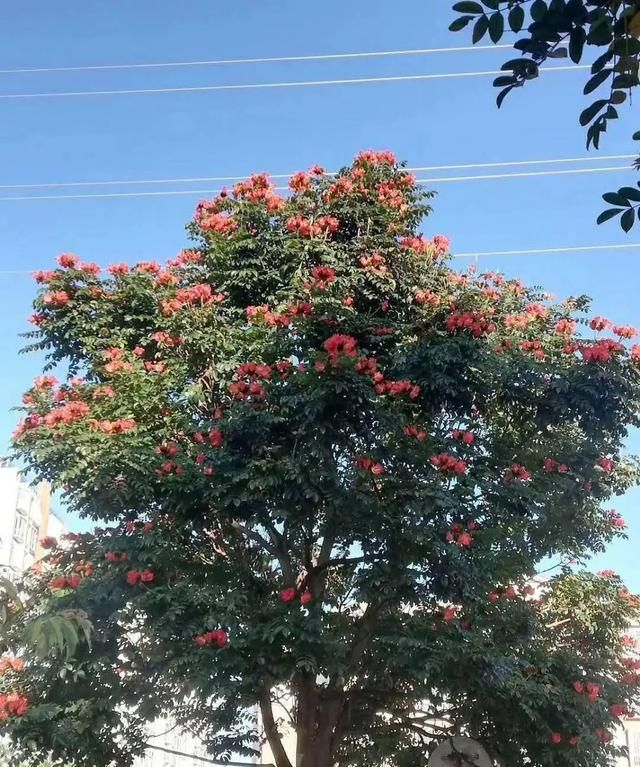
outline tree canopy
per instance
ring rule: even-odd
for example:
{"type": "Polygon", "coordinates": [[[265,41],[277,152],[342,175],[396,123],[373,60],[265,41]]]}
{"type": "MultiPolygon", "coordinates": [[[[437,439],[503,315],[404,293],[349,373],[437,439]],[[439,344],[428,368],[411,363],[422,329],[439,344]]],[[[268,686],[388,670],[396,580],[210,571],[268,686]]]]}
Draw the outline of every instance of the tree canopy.
{"type": "MultiPolygon", "coordinates": [[[[583,91],[585,96],[597,92],[598,97],[580,113],[580,125],[587,128],[587,148],[599,148],[602,134],[606,132],[611,120],[619,119],[619,108],[631,99],[634,88],[640,84],[638,76],[640,48],[640,0],[523,0],[461,0],[453,5],[453,10],[462,14],[451,23],[450,29],[456,32],[472,24],[472,40],[474,44],[486,38],[495,44],[502,40],[505,32],[522,35],[513,45],[520,55],[505,62],[501,68],[505,72],[494,80],[494,85],[501,89],[497,99],[498,107],[512,90],[539,76],[540,68],[551,59],[568,58],[575,64],[582,63],[584,55],[595,54],[583,91]]],[[[620,224],[627,233],[640,215],[640,181],[635,187],[629,185],[603,195],[603,199],[611,206],[598,217],[598,224],[620,215],[620,224]]],[[[633,134],[633,140],[640,140],[640,130],[633,134]]],[[[640,156],[635,161],[635,167],[640,169],[640,156]]]]}
{"type": "Polygon", "coordinates": [[[168,712],[197,735],[217,758],[256,753],[256,710],[278,767],[290,767],[276,700],[284,700],[297,736],[296,767],[421,766],[437,739],[456,732],[480,739],[498,763],[512,767],[590,767],[615,758],[611,731],[633,703],[640,677],[640,662],[622,635],[639,604],[612,571],[595,575],[570,567],[624,532],[624,522],[608,502],[638,480],[637,465],[622,453],[628,428],[639,424],[640,345],[630,346],[635,329],[590,316],[584,296],[554,304],[546,293],[494,273],[458,272],[450,266],[447,237],[419,234],[429,198],[389,152],[365,151],[335,176],[316,166],[289,179],[290,196],[280,197],[263,174],[199,204],[188,229],[194,245],[166,263],[113,264],[105,270],[65,253],[54,270],[40,273],[29,348],[47,353],[47,368],[23,397],[24,416],[14,436],[16,453],[34,476],[59,488],[70,511],[97,521],[96,531],[43,542],[50,552],[14,591],[7,584],[0,614],[4,647],[0,725],[12,738],[17,759],[35,759],[45,753],[83,767],[126,765],[144,748],[144,722],[168,712]],[[543,560],[550,569],[544,581],[531,581],[543,560]]]}

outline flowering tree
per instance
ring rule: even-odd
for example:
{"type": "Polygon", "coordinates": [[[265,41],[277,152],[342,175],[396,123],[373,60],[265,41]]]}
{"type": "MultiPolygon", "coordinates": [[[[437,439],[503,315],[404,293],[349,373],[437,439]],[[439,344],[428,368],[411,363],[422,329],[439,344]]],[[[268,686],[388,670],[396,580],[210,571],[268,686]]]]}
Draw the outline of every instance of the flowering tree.
{"type": "Polygon", "coordinates": [[[614,573],[575,573],[565,564],[540,587],[530,581],[542,559],[583,558],[623,532],[624,521],[606,502],[636,481],[636,466],[620,454],[628,426],[638,424],[640,347],[625,345],[636,331],[586,316],[586,298],[553,305],[547,296],[494,274],[458,274],[447,263],[448,240],[418,235],[427,197],[390,154],[368,151],[334,177],[318,167],[290,178],[291,196],[281,199],[262,175],[199,205],[189,231],[197,245],[167,263],[113,264],[106,273],[65,253],[54,271],[39,274],[32,348],[47,351],[49,367],[24,396],[25,415],[14,437],[17,452],[35,474],[63,489],[69,509],[104,525],[93,533],[43,541],[50,551],[17,592],[6,593],[4,638],[9,665],[22,652],[25,661],[4,669],[0,715],[22,758],[48,751],[77,765],[126,765],[144,746],[144,722],[167,711],[198,735],[218,758],[255,752],[257,711],[277,767],[293,764],[280,739],[285,725],[297,733],[296,767],[423,765],[437,738],[465,732],[483,741],[498,764],[541,767],[605,764],[615,756],[610,730],[629,709],[640,677],[640,662],[621,635],[639,606],[614,573]],[[61,365],[69,378],[60,385],[49,371],[61,365]]]}

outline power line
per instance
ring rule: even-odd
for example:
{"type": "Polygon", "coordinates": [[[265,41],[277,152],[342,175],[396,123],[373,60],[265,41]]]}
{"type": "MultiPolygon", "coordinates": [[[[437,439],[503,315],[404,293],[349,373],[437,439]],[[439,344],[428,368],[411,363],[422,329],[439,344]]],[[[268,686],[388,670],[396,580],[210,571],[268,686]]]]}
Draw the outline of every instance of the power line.
{"type": "Polygon", "coordinates": [[[609,250],[636,249],[640,249],[640,243],[626,243],[622,244],[599,245],[568,247],[564,247],[529,249],[517,250],[476,252],[460,253],[453,255],[453,258],[474,258],[494,256],[523,256],[556,253],[562,253],[585,252],[609,250]]]}
{"type": "MultiPolygon", "coordinates": [[[[451,255],[455,259],[466,258],[494,257],[509,256],[522,256],[541,255],[561,253],[587,253],[599,251],[616,250],[631,250],[640,249],[640,243],[624,243],[620,244],[591,245],[564,247],[536,248],[513,250],[494,251],[464,252],[451,255]]],[[[24,276],[31,275],[37,270],[32,269],[28,270],[0,270],[0,276],[24,276]]]]}
{"type": "Polygon", "coordinates": [[[277,56],[257,58],[242,58],[162,62],[109,64],[9,69],[0,70],[0,74],[15,74],[48,73],[113,70],[149,69],[229,65],[302,62],[387,57],[416,56],[443,53],[452,53],[513,48],[511,44],[501,44],[488,46],[471,46],[374,51],[303,55],[297,56],[277,56]]]}
{"type": "MultiPolygon", "coordinates": [[[[115,186],[156,185],[175,183],[230,182],[245,180],[249,174],[234,176],[187,177],[155,179],[109,180],[62,182],[0,184],[0,189],[28,189],[115,186]]],[[[425,166],[408,167],[403,169],[408,172],[416,172],[484,168],[512,167],[583,162],[598,162],[623,159],[634,159],[636,154],[623,154],[619,155],[596,155],[568,158],[557,158],[534,160],[524,160],[425,166]]],[[[281,179],[288,178],[293,175],[293,171],[289,173],[268,174],[271,179],[281,179]]],[[[325,174],[333,177],[337,173],[332,171],[325,174]]]]}
{"type": "MultiPolygon", "coordinates": [[[[169,190],[95,193],[28,195],[4,196],[0,198],[0,202],[22,201],[97,199],[160,197],[208,195],[219,194],[223,189],[209,189],[169,190]]],[[[562,175],[626,171],[630,170],[630,166],[610,166],[612,167],[550,170],[464,176],[439,177],[416,179],[415,183],[420,185],[481,180],[500,180],[512,178],[555,176],[562,175]]],[[[275,186],[274,191],[289,191],[288,186],[275,186]]]]}
{"type": "Polygon", "coordinates": [[[439,183],[496,179],[517,178],[544,176],[609,172],[624,170],[630,170],[630,166],[612,166],[614,167],[594,168],[568,169],[555,170],[535,171],[495,174],[446,177],[422,179],[417,180],[416,183],[424,184],[429,183],[439,183]]]}
{"type": "MultiPolygon", "coordinates": [[[[62,98],[100,96],[157,94],[178,93],[198,93],[220,91],[231,91],[309,87],[358,84],[385,83],[408,81],[423,81],[439,79],[453,79],[500,75],[505,73],[501,70],[486,70],[480,71],[375,77],[298,81],[215,85],[201,86],[100,90],[6,94],[0,94],[0,100],[23,100],[43,98],[62,98]]],[[[566,65],[547,68],[543,72],[577,71],[591,69],[591,65],[566,65]]]]}

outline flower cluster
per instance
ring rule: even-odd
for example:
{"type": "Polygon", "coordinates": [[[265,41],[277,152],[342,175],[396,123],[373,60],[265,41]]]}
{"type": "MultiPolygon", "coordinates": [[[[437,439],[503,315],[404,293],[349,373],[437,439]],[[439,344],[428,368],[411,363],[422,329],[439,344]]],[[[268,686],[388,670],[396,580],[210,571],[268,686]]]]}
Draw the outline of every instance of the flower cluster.
{"type": "Polygon", "coordinates": [[[0,721],[5,721],[12,715],[21,717],[27,713],[29,708],[29,701],[25,696],[16,692],[11,692],[7,694],[0,695],[0,721]]]}
{"type": "Polygon", "coordinates": [[[101,432],[105,434],[122,434],[136,429],[137,425],[136,421],[133,419],[119,419],[114,421],[106,420],[89,419],[89,425],[93,430],[101,432]]]}
{"type": "Polygon", "coordinates": [[[478,527],[477,523],[473,520],[469,522],[465,526],[459,523],[454,523],[446,535],[446,539],[448,542],[452,542],[461,547],[472,547],[473,539],[471,532],[477,529],[478,527]]]}
{"type": "Polygon", "coordinates": [[[104,366],[104,371],[110,374],[131,372],[133,365],[124,359],[124,349],[117,347],[112,347],[102,351],[102,355],[106,362],[104,366]]]}
{"type": "Polygon", "coordinates": [[[461,312],[455,309],[449,316],[446,321],[446,328],[450,333],[463,332],[467,332],[476,337],[480,337],[491,333],[495,331],[496,327],[495,323],[486,316],[480,312],[470,311],[461,312]]]}
{"type": "Polygon", "coordinates": [[[419,429],[416,425],[410,424],[404,427],[403,431],[406,436],[413,438],[421,442],[425,440],[428,434],[423,430],[419,429]]]}
{"type": "Polygon", "coordinates": [[[196,214],[196,220],[200,227],[205,231],[225,235],[230,235],[238,229],[238,223],[231,215],[221,212],[219,213],[211,213],[201,216],[199,220],[196,214]]]}
{"type": "Polygon", "coordinates": [[[155,573],[149,569],[145,569],[141,571],[137,570],[131,570],[126,573],[126,583],[132,587],[141,583],[145,584],[152,583],[155,579],[155,573]]]}
{"type": "Polygon", "coordinates": [[[267,304],[258,306],[247,306],[246,311],[247,319],[249,323],[253,323],[262,322],[266,325],[272,327],[287,327],[290,323],[290,318],[284,314],[272,312],[267,304]]]}
{"type": "Polygon", "coordinates": [[[194,642],[200,646],[207,646],[214,645],[221,650],[229,644],[229,637],[227,632],[222,629],[217,629],[215,630],[209,631],[195,637],[194,642]]]}
{"type": "Polygon", "coordinates": [[[593,703],[600,697],[602,690],[600,685],[593,682],[588,682],[576,681],[572,683],[572,687],[576,693],[585,695],[589,701],[593,703]]]}
{"type": "Polygon", "coordinates": [[[302,216],[298,215],[290,218],[286,222],[286,228],[288,232],[295,233],[302,237],[309,238],[318,237],[324,234],[334,234],[339,228],[340,224],[338,219],[333,216],[327,215],[318,217],[314,222],[302,216]]]}
{"type": "Polygon", "coordinates": [[[569,472],[569,467],[563,463],[559,463],[556,459],[552,458],[546,458],[543,463],[543,467],[546,472],[551,473],[558,473],[563,474],[569,472]]]}
{"type": "Polygon", "coordinates": [[[8,671],[16,672],[18,673],[23,671],[25,667],[25,661],[21,658],[2,658],[0,661],[0,675],[5,673],[8,671]]]}
{"type": "Polygon", "coordinates": [[[50,588],[55,590],[72,589],[77,589],[82,581],[81,575],[77,573],[74,573],[68,576],[63,575],[52,578],[49,584],[50,588]]]}
{"type": "Polygon", "coordinates": [[[258,400],[264,399],[266,395],[266,391],[261,381],[268,380],[271,376],[271,369],[268,365],[261,363],[244,363],[235,370],[235,376],[239,379],[231,383],[228,388],[229,392],[234,399],[241,400],[245,400],[251,398],[258,400]]]}
{"type": "Polygon", "coordinates": [[[107,551],[105,554],[105,560],[111,563],[125,563],[128,559],[128,555],[124,552],[107,551]]]}
{"type": "Polygon", "coordinates": [[[600,362],[609,362],[615,355],[624,352],[624,345],[611,339],[604,339],[588,345],[583,345],[579,346],[578,350],[582,356],[585,362],[591,363],[600,362]]]}
{"type": "Polygon", "coordinates": [[[61,308],[67,305],[71,299],[69,295],[66,291],[60,290],[62,291],[51,291],[44,294],[42,300],[44,306],[56,309],[57,308],[61,308]]]}
{"type": "Polygon", "coordinates": [[[357,356],[357,348],[358,344],[356,339],[348,335],[334,334],[324,341],[323,348],[328,355],[330,360],[333,364],[337,364],[342,357],[349,357],[353,358],[357,356]]]}
{"type": "Polygon", "coordinates": [[[467,466],[466,462],[458,459],[449,453],[445,452],[441,452],[441,453],[431,456],[430,463],[439,471],[444,474],[453,474],[461,476],[465,474],[467,470],[467,466]]]}
{"type": "MultiPolygon", "coordinates": [[[[282,590],[279,595],[280,601],[286,604],[292,603],[298,595],[298,590],[294,587],[289,587],[282,590]]],[[[300,602],[303,606],[309,604],[313,599],[313,595],[308,589],[300,593],[300,602]]]]}
{"type": "Polygon", "coordinates": [[[363,470],[377,476],[383,474],[385,470],[383,464],[369,457],[359,456],[356,460],[356,465],[363,470]]]}
{"type": "Polygon", "coordinates": [[[466,445],[470,445],[474,443],[475,439],[475,436],[473,432],[468,430],[453,429],[451,433],[451,438],[455,440],[459,441],[466,445]]]}
{"type": "Polygon", "coordinates": [[[526,481],[531,478],[531,473],[523,466],[514,462],[510,467],[505,470],[503,477],[504,482],[508,483],[515,480],[526,481]]]}
{"type": "Polygon", "coordinates": [[[359,260],[361,267],[366,271],[377,276],[382,276],[386,274],[388,270],[386,263],[386,259],[379,252],[375,252],[370,255],[361,257],[359,260]]]}

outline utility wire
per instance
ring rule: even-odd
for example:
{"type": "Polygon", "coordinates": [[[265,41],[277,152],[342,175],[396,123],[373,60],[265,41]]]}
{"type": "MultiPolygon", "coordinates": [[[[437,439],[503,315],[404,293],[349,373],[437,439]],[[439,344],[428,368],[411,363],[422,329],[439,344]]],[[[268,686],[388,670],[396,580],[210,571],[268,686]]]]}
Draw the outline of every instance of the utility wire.
{"type": "Polygon", "coordinates": [[[298,62],[409,56],[414,56],[443,53],[452,53],[514,48],[509,44],[486,46],[471,46],[374,51],[292,56],[278,56],[258,58],[241,58],[140,63],[131,63],[25,68],[17,68],[0,70],[0,74],[19,74],[73,72],[109,70],[150,69],[184,67],[215,66],[222,65],[255,64],[298,62]]]}
{"type": "MultiPolygon", "coordinates": [[[[62,98],[100,96],[157,94],[178,93],[198,93],[220,91],[231,91],[292,88],[355,84],[388,83],[407,81],[423,81],[441,79],[453,79],[500,75],[506,74],[503,70],[485,70],[479,71],[374,77],[280,82],[276,82],[177,87],[75,91],[6,94],[0,94],[0,100],[24,100],[46,98],[62,98]]],[[[591,65],[572,65],[549,67],[541,71],[546,73],[566,71],[591,70],[591,65]]]]}
{"type": "MultiPolygon", "coordinates": [[[[229,182],[245,180],[250,174],[238,176],[184,177],[156,179],[110,180],[61,182],[0,184],[0,189],[25,189],[118,186],[155,185],[174,183],[229,182]]],[[[636,154],[621,154],[619,155],[595,155],[579,157],[491,162],[409,167],[402,169],[407,172],[417,172],[483,168],[513,167],[584,162],[597,162],[613,160],[634,159],[636,154]]],[[[293,175],[293,171],[289,173],[268,174],[271,179],[285,179],[293,175]]],[[[326,172],[326,176],[335,176],[336,172],[326,172]]]]}
{"type": "Polygon", "coordinates": [[[599,245],[553,248],[531,249],[498,251],[471,252],[454,254],[452,258],[470,258],[508,256],[523,256],[556,253],[563,253],[586,252],[609,250],[640,249],[640,243],[625,243],[623,244],[599,245]]]}
{"type": "MultiPolygon", "coordinates": [[[[511,256],[522,256],[541,255],[561,253],[587,253],[600,251],[617,250],[631,250],[640,249],[640,243],[623,243],[621,244],[591,245],[564,247],[538,248],[515,250],[489,251],[456,253],[451,256],[455,259],[468,258],[492,257],[511,256]]],[[[28,270],[0,270],[0,276],[24,276],[31,275],[37,270],[32,269],[28,270]]]]}
{"type": "MultiPolygon", "coordinates": [[[[31,195],[0,196],[0,202],[50,200],[95,199],[131,198],[212,195],[220,193],[222,189],[209,189],[169,190],[95,193],[31,195]]],[[[550,170],[464,176],[440,177],[416,179],[415,183],[420,185],[479,180],[501,180],[511,178],[536,177],[624,171],[630,171],[630,166],[610,166],[612,167],[550,170]]],[[[288,186],[275,186],[274,191],[289,191],[288,186]]]]}

